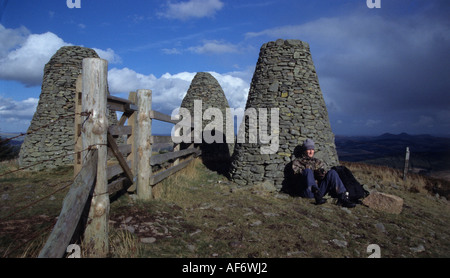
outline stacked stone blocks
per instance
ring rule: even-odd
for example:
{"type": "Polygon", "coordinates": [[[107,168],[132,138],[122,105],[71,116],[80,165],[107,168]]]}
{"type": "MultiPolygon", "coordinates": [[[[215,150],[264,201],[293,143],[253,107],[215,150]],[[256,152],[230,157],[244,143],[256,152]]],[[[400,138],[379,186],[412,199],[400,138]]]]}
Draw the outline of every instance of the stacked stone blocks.
{"type": "MultiPolygon", "coordinates": [[[[299,40],[279,40],[265,43],[261,48],[258,60],[253,77],[245,109],[254,108],[279,108],[279,147],[277,152],[273,154],[260,154],[260,144],[240,143],[236,144],[232,160],[231,173],[233,180],[239,184],[244,185],[265,181],[272,181],[277,188],[281,188],[286,174],[286,168],[291,161],[298,152],[298,146],[302,144],[305,139],[310,138],[316,142],[316,156],[324,161],[330,167],[338,164],[338,159],[335,147],[333,134],[330,125],[327,110],[313,62],[308,44],[299,40]]],[[[244,126],[247,133],[250,128],[247,121],[244,126]]]]}
{"type": "MultiPolygon", "coordinates": [[[[76,83],[78,77],[82,71],[82,60],[85,58],[99,58],[96,52],[92,49],[76,46],[64,46],[59,49],[51,58],[44,68],[44,73],[40,96],[37,108],[30,125],[19,154],[19,164],[23,167],[28,167],[32,170],[41,170],[66,165],[70,165],[74,163],[74,147],[75,141],[74,130],[76,83]]],[[[110,124],[117,122],[117,118],[111,110],[109,113],[110,124]]]]}

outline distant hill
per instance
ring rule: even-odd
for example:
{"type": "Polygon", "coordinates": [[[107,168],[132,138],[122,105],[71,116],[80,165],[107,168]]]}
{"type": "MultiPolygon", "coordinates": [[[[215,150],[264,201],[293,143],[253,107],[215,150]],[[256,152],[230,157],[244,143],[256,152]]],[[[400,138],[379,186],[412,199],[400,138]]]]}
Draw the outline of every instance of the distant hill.
{"type": "Polygon", "coordinates": [[[368,136],[336,136],[335,142],[340,161],[361,162],[379,165],[383,165],[400,169],[404,168],[404,161],[407,146],[410,150],[410,166],[413,171],[428,174],[439,172],[446,172],[450,173],[450,138],[437,137],[429,135],[410,135],[405,133],[397,134],[386,133],[379,136],[370,137],[368,136]]]}
{"type": "MultiPolygon", "coordinates": [[[[10,144],[14,146],[19,146],[22,144],[25,137],[26,136],[21,136],[19,137],[9,141],[10,144]]],[[[2,140],[18,136],[22,133],[14,133],[0,132],[0,136],[2,139],[2,140]]]]}
{"type": "Polygon", "coordinates": [[[6,141],[4,140],[18,136],[21,133],[0,133],[0,161],[2,161],[12,159],[18,156],[20,151],[20,147],[23,142],[23,136],[6,141]]]}

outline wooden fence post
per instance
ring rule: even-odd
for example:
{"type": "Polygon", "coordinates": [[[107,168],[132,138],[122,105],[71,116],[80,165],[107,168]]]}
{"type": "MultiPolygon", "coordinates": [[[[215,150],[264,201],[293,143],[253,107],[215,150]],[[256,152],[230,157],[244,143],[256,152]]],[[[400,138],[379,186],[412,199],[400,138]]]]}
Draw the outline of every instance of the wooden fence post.
{"type": "Polygon", "coordinates": [[[110,202],[107,187],[107,133],[108,129],[107,106],[107,61],[99,58],[85,58],[83,61],[83,85],[82,108],[83,112],[88,112],[90,116],[84,117],[84,123],[82,128],[83,150],[91,146],[98,150],[98,161],[96,178],[96,182],[92,198],[87,225],[84,236],[84,241],[91,257],[106,257],[109,251],[108,231],[110,202]]]}
{"type": "Polygon", "coordinates": [[[136,190],[138,199],[145,200],[153,199],[152,189],[150,182],[150,178],[152,171],[150,163],[150,159],[152,150],[151,141],[151,130],[152,120],[150,116],[151,112],[152,92],[151,90],[137,90],[137,97],[138,111],[137,118],[138,123],[137,134],[137,153],[134,155],[137,156],[137,186],[136,190]]]}
{"type": "Polygon", "coordinates": [[[405,181],[406,179],[409,167],[409,162],[410,154],[409,147],[406,148],[405,162],[403,174],[403,180],[405,181]]]}

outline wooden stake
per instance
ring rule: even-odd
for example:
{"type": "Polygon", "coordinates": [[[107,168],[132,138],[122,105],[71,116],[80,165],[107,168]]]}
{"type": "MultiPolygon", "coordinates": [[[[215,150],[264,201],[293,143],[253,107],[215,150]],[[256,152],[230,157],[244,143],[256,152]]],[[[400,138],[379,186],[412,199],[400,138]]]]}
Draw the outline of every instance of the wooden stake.
{"type": "Polygon", "coordinates": [[[150,178],[152,171],[150,163],[150,159],[152,150],[151,141],[151,130],[152,120],[150,115],[151,111],[152,94],[152,90],[138,90],[137,92],[138,116],[137,114],[138,119],[137,146],[137,166],[137,198],[143,200],[148,200],[153,198],[152,189],[150,182],[150,178]]]}
{"type": "Polygon", "coordinates": [[[406,148],[405,163],[403,175],[403,180],[405,181],[406,179],[409,167],[409,160],[410,154],[409,147],[406,148]]]}
{"type": "Polygon", "coordinates": [[[106,257],[109,251],[108,227],[110,206],[107,185],[107,133],[108,129],[107,106],[107,61],[99,58],[85,58],[83,61],[83,85],[82,108],[82,112],[88,112],[90,116],[84,117],[84,123],[82,128],[83,150],[89,147],[98,149],[98,154],[97,177],[88,218],[87,226],[85,230],[84,238],[89,256],[94,257],[106,257]]]}

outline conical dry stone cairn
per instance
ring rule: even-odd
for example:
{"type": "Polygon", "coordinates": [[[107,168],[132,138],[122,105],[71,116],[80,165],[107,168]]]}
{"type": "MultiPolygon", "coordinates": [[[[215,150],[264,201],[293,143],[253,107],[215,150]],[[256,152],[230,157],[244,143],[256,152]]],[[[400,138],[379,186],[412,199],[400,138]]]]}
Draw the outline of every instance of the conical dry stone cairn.
{"type": "MultiPolygon", "coordinates": [[[[219,135],[222,139],[222,143],[215,142],[211,143],[206,143],[204,139],[204,134],[202,133],[203,142],[199,145],[202,151],[202,159],[204,164],[209,168],[213,170],[225,173],[228,173],[230,162],[231,153],[234,146],[233,142],[227,142],[225,137],[226,127],[226,116],[228,112],[229,105],[224,93],[219,83],[210,73],[202,72],[198,72],[193,79],[187,92],[180,106],[189,110],[192,122],[194,122],[194,114],[197,113],[197,114],[201,113],[200,117],[203,119],[203,115],[208,108],[215,108],[219,109],[222,115],[222,131],[219,135]],[[202,101],[197,103],[197,104],[201,103],[201,110],[199,105],[195,106],[195,101],[202,101]],[[198,111],[193,110],[196,106],[198,111]]],[[[202,132],[208,129],[208,125],[216,119],[212,116],[211,119],[202,120],[202,132]]],[[[211,133],[216,136],[215,130],[211,133]]],[[[186,148],[186,143],[182,145],[186,148]]]]}
{"type": "Polygon", "coordinates": [[[20,150],[19,160],[20,166],[28,166],[38,164],[30,168],[34,170],[38,170],[60,166],[74,163],[74,158],[71,154],[74,150],[74,122],[76,81],[82,70],[82,60],[85,58],[99,58],[96,52],[92,49],[76,46],[64,46],[56,52],[45,66],[42,87],[37,108],[27,132],[38,130],[26,136],[20,150]]]}
{"type": "MultiPolygon", "coordinates": [[[[243,143],[236,143],[231,166],[231,175],[233,180],[240,185],[244,185],[267,181],[273,182],[276,187],[280,189],[289,175],[290,166],[294,157],[299,154],[299,147],[305,139],[310,138],[316,142],[316,157],[321,159],[330,167],[338,164],[338,158],[335,147],[334,136],[331,129],[327,110],[320,87],[308,44],[299,40],[280,40],[265,43],[261,48],[259,57],[253,77],[246,105],[246,111],[250,108],[279,108],[279,146],[275,153],[269,154],[261,154],[261,144],[243,143]]],[[[245,132],[249,131],[249,122],[245,121],[245,132]]],[[[243,132],[242,127],[238,132],[243,132]]]]}

